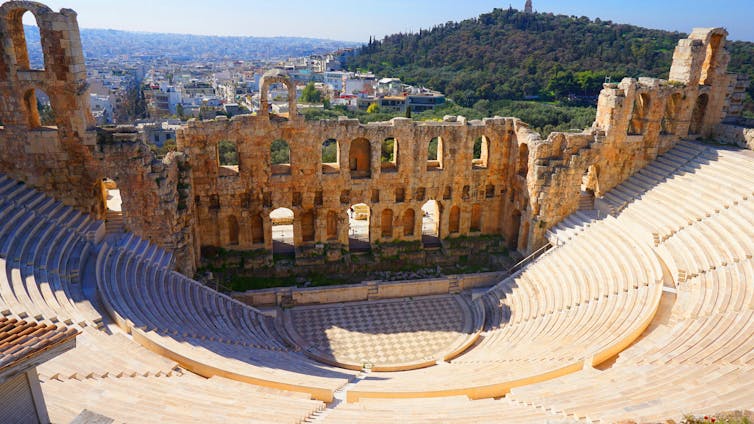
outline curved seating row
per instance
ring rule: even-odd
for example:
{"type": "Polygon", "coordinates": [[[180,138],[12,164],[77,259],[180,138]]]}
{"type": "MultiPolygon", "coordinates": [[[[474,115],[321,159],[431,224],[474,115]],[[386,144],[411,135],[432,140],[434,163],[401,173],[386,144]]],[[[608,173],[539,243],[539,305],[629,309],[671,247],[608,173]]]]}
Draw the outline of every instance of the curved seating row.
{"type": "Polygon", "coordinates": [[[496,323],[487,326],[479,343],[467,352],[447,363],[427,369],[392,373],[372,373],[347,393],[349,401],[372,397],[410,397],[466,395],[473,398],[503,395],[512,387],[554,377],[579,370],[585,365],[598,364],[619,352],[640,335],[652,320],[661,297],[664,272],[649,246],[641,246],[622,230],[614,217],[589,224],[580,236],[542,256],[519,273],[500,283],[479,300],[496,323]],[[606,253],[601,258],[590,253],[598,250],[606,253]]]}
{"type": "Polygon", "coordinates": [[[136,256],[128,250],[111,247],[105,244],[100,250],[97,260],[97,283],[105,308],[118,325],[146,347],[176,361],[186,368],[207,377],[215,375],[296,391],[307,392],[319,399],[330,401],[335,390],[345,384],[353,374],[313,362],[300,353],[283,345],[276,331],[273,320],[256,310],[159,265],[136,256]]]}
{"type": "Polygon", "coordinates": [[[754,391],[750,383],[754,375],[754,261],[752,255],[754,240],[751,225],[754,221],[750,184],[740,184],[740,181],[751,181],[754,159],[750,154],[697,146],[701,151],[695,158],[697,168],[693,172],[683,165],[678,168],[687,197],[678,197],[674,205],[668,186],[677,180],[675,173],[630,204],[616,219],[627,228],[641,227],[657,234],[671,228],[659,241],[658,251],[663,252],[670,272],[677,278],[676,294],[666,293],[667,306],[658,319],[642,337],[602,370],[585,370],[551,380],[513,389],[507,397],[512,401],[532,407],[546,408],[565,417],[601,422],[613,422],[629,419],[645,423],[679,418],[686,414],[701,414],[734,409],[754,408],[754,391]],[[739,180],[739,188],[729,190],[735,176],[739,180]],[[666,195],[655,195],[655,190],[666,195]]]}
{"type": "Polygon", "coordinates": [[[142,377],[98,380],[94,379],[62,382],[53,380],[43,382],[42,387],[52,422],[71,422],[84,409],[112,418],[115,422],[204,423],[302,423],[313,414],[324,409],[325,405],[321,402],[288,392],[265,389],[217,377],[207,379],[191,374],[185,374],[180,376],[166,377],[142,377]]]}
{"type": "MultiPolygon", "coordinates": [[[[150,351],[113,325],[98,311],[99,303],[82,289],[88,272],[95,273],[96,249],[94,233],[103,225],[52,198],[0,174],[0,311],[5,316],[21,317],[46,323],[79,327],[76,347],[39,366],[38,370],[52,422],[69,422],[85,408],[122,421],[141,422],[147,417],[160,422],[206,422],[208,418],[212,421],[243,422],[299,422],[325,406],[322,402],[310,400],[311,396],[278,390],[262,390],[256,386],[213,379],[207,380],[184,371],[175,361],[150,351]],[[282,409],[278,413],[269,407],[282,409]]],[[[146,264],[162,274],[178,278],[166,268],[171,263],[171,255],[133,236],[124,237],[123,250],[136,253],[133,263],[146,264]]],[[[204,334],[217,334],[204,328],[204,334]]]]}
{"type": "Polygon", "coordinates": [[[0,185],[0,205],[2,217],[0,228],[0,294],[4,313],[52,323],[62,322],[68,325],[75,324],[98,327],[102,326],[102,318],[83,294],[79,273],[93,246],[93,234],[101,224],[92,220],[87,216],[31,188],[3,176],[0,185]]]}

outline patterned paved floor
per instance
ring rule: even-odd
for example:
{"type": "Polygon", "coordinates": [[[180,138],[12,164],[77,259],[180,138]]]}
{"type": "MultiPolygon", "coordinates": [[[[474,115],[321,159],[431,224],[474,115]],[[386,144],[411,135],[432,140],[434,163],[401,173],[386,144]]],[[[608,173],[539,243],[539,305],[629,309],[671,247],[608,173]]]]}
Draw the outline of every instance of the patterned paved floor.
{"type": "Polygon", "coordinates": [[[342,364],[360,366],[365,363],[370,363],[377,367],[416,363],[440,359],[455,347],[463,343],[471,336],[473,324],[467,304],[457,296],[438,296],[415,299],[400,299],[317,306],[300,307],[287,311],[286,326],[296,342],[315,356],[342,364]]]}

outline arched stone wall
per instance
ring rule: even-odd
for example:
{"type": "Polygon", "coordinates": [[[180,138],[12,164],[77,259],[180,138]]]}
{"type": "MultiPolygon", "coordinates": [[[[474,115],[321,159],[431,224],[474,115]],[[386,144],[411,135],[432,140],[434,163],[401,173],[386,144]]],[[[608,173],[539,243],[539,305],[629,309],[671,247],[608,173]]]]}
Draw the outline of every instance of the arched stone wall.
{"type": "Polygon", "coordinates": [[[290,120],[300,119],[297,111],[296,88],[292,80],[280,70],[272,70],[265,73],[260,80],[260,105],[259,116],[268,116],[269,114],[270,103],[268,98],[270,85],[277,83],[282,84],[288,89],[288,104],[289,110],[288,115],[290,120]]]}

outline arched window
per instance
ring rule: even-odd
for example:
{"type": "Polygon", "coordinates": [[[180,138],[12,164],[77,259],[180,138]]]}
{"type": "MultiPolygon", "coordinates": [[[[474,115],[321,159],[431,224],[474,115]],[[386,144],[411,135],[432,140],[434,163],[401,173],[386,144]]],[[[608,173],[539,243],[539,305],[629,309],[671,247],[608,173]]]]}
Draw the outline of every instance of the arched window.
{"type": "Polygon", "coordinates": [[[314,214],[311,210],[304,212],[301,216],[301,226],[302,238],[303,242],[311,242],[315,241],[315,219],[314,214]]]}
{"type": "Polygon", "coordinates": [[[443,167],[443,141],[441,137],[433,137],[429,142],[427,146],[427,170],[441,170],[443,167]]]}
{"type": "Polygon", "coordinates": [[[326,227],[327,238],[329,241],[338,239],[338,230],[337,232],[338,224],[338,219],[336,211],[329,211],[327,215],[327,229],[326,227]]]}
{"type": "Polygon", "coordinates": [[[273,254],[294,254],[294,213],[290,209],[284,208],[279,208],[272,211],[269,216],[271,221],[273,248],[273,254]]]}
{"type": "Polygon", "coordinates": [[[393,233],[393,211],[390,209],[386,209],[382,211],[381,222],[381,234],[383,238],[388,238],[392,237],[393,233]]]}
{"type": "Polygon", "coordinates": [[[661,122],[661,133],[666,135],[670,134],[674,134],[676,130],[675,126],[679,116],[682,104],[682,93],[675,93],[667,99],[667,101],[663,118],[661,122]]]}
{"type": "Polygon", "coordinates": [[[290,157],[291,157],[289,144],[285,140],[277,139],[271,143],[270,153],[271,155],[271,166],[273,175],[286,175],[291,173],[291,168],[290,157]]]}
{"type": "Polygon", "coordinates": [[[475,139],[473,147],[472,167],[477,168],[487,168],[488,164],[489,150],[489,144],[488,140],[486,136],[482,136],[475,139]]]}
{"type": "Polygon", "coordinates": [[[390,137],[383,140],[381,147],[381,172],[397,172],[398,168],[398,141],[394,138],[390,137]]]}
{"type": "Polygon", "coordinates": [[[258,215],[254,215],[251,221],[252,239],[252,243],[257,244],[264,243],[264,231],[263,222],[262,218],[258,215]]]}
{"type": "Polygon", "coordinates": [[[709,99],[709,97],[706,93],[699,96],[696,101],[693,111],[689,130],[689,134],[696,135],[701,134],[703,127],[703,123],[709,99]]]}
{"type": "Polygon", "coordinates": [[[408,209],[404,212],[402,221],[403,231],[403,236],[414,236],[415,218],[415,213],[413,209],[408,209]]]}
{"type": "Polygon", "coordinates": [[[220,167],[220,176],[224,176],[237,175],[239,171],[239,156],[236,142],[228,140],[220,140],[217,146],[218,163],[220,167]]]}
{"type": "Polygon", "coordinates": [[[51,100],[47,94],[40,90],[31,89],[26,91],[24,98],[24,106],[27,117],[29,128],[38,128],[44,126],[56,126],[56,118],[54,109],[52,107],[51,100]]]}
{"type": "Polygon", "coordinates": [[[44,53],[41,40],[41,34],[36,17],[32,12],[22,9],[18,9],[11,12],[9,18],[9,33],[14,34],[12,41],[17,65],[19,70],[44,70],[45,66],[44,61],[44,53]]]}
{"type": "Polygon", "coordinates": [[[471,209],[470,232],[477,232],[481,231],[482,221],[482,212],[481,208],[479,204],[474,204],[471,209]]]}
{"type": "Polygon", "coordinates": [[[363,138],[359,138],[352,141],[349,152],[349,160],[351,175],[352,178],[371,178],[371,148],[369,140],[363,138]]]}
{"type": "Polygon", "coordinates": [[[710,39],[704,64],[703,64],[701,77],[699,82],[704,85],[711,85],[713,77],[717,71],[718,65],[718,53],[723,40],[723,34],[713,34],[710,39]]]}
{"type": "Polygon", "coordinates": [[[338,173],[340,166],[340,154],[337,140],[331,138],[326,140],[322,144],[321,154],[322,160],[322,170],[323,174],[338,173]]]}
{"type": "Polygon", "coordinates": [[[228,237],[228,241],[229,245],[239,245],[239,226],[237,218],[232,215],[227,217],[228,237]]]}
{"type": "Polygon", "coordinates": [[[460,229],[460,209],[458,205],[453,205],[450,210],[449,215],[449,225],[448,230],[450,234],[455,234],[459,233],[460,229]]]}
{"type": "Polygon", "coordinates": [[[646,93],[640,93],[636,98],[632,115],[628,130],[628,135],[638,135],[643,134],[646,129],[645,124],[649,111],[650,105],[650,96],[646,93]]]}

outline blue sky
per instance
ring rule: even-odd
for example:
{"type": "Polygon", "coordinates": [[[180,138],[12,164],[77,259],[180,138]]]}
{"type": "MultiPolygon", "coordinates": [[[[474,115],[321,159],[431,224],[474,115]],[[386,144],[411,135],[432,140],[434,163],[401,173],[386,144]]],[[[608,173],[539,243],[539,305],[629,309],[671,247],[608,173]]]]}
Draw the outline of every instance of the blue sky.
{"type": "MultiPolygon", "coordinates": [[[[523,8],[524,1],[458,0],[245,0],[117,0],[41,0],[56,10],[65,7],[78,11],[80,28],[103,28],[142,31],[221,35],[282,36],[301,36],[365,42],[371,36],[381,37],[396,32],[414,31],[440,23],[474,17],[498,7],[523,8]]],[[[754,12],[754,0],[633,0],[629,1],[611,0],[594,1],[580,0],[533,0],[536,11],[604,19],[654,28],[688,32],[694,27],[724,26],[729,30],[730,39],[754,41],[754,25],[750,25],[754,12]]]]}

